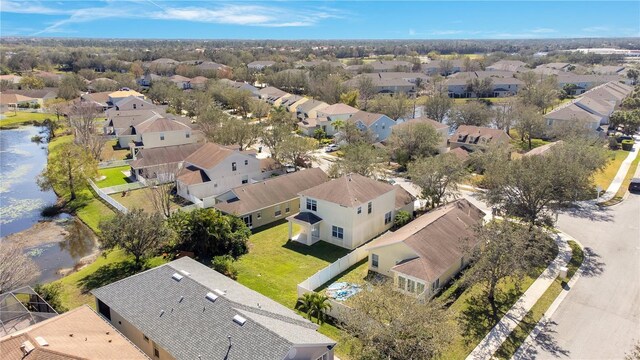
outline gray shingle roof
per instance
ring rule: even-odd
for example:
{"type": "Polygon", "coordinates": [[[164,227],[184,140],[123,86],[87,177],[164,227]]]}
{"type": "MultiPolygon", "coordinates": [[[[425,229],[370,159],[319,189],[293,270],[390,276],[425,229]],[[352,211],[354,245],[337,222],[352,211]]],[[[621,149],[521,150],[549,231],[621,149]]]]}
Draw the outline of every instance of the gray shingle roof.
{"type": "Polygon", "coordinates": [[[306,320],[289,309],[262,295],[257,293],[189,258],[183,258],[92,291],[95,296],[177,359],[266,359],[284,359],[294,345],[318,345],[319,352],[336,342],[316,332],[316,325],[306,320]],[[204,297],[216,289],[227,292],[212,302],[204,297]],[[235,314],[243,317],[247,320],[242,326],[232,321],[235,314]],[[189,272],[179,281],[173,280],[172,275],[181,271],[189,272]],[[229,335],[233,346],[229,348],[229,335]]]}

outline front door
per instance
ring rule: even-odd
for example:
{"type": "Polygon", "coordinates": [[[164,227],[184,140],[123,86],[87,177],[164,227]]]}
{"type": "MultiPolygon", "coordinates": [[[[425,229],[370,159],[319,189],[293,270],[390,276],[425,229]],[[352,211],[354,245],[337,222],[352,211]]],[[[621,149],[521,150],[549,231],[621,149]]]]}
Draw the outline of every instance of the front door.
{"type": "Polygon", "coordinates": [[[311,234],[312,238],[319,238],[320,233],[319,232],[319,225],[312,225],[312,227],[311,234]]]}

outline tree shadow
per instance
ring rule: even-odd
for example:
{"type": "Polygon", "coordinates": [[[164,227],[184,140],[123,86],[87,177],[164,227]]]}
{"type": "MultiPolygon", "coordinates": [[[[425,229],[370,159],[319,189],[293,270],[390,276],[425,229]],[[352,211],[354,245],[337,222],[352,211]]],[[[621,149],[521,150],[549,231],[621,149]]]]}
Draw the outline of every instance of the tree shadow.
{"type": "Polygon", "coordinates": [[[78,282],[80,286],[82,293],[86,293],[92,290],[125,278],[144,270],[145,266],[141,268],[137,267],[135,263],[131,260],[127,260],[125,261],[103,265],[94,272],[80,279],[78,282]]]}
{"type": "Polygon", "coordinates": [[[541,330],[537,336],[532,340],[536,346],[521,347],[512,358],[517,360],[524,359],[533,359],[537,357],[539,348],[550,354],[558,358],[562,356],[569,357],[570,351],[560,347],[554,337],[556,324],[558,323],[552,321],[548,321],[543,325],[541,330]]]}
{"type": "Polygon", "coordinates": [[[486,336],[486,335],[500,320],[509,310],[522,294],[522,291],[515,289],[510,289],[508,292],[496,292],[496,305],[498,309],[498,313],[495,317],[484,293],[476,294],[465,300],[466,308],[460,312],[459,322],[463,337],[467,344],[473,343],[477,343],[486,336]]]}
{"type": "Polygon", "coordinates": [[[561,212],[572,217],[576,218],[587,219],[592,221],[605,222],[609,222],[613,221],[613,215],[610,209],[606,207],[598,207],[591,204],[580,203],[563,209],[562,208],[561,212]]]}
{"type": "Polygon", "coordinates": [[[321,241],[309,246],[289,239],[282,247],[306,256],[311,256],[332,263],[338,259],[348,254],[350,250],[322,241],[321,241]]]}
{"type": "Polygon", "coordinates": [[[584,258],[583,263],[581,268],[582,276],[592,277],[601,275],[604,271],[605,266],[606,264],[600,260],[601,256],[596,253],[589,247],[584,247],[584,258]]]}

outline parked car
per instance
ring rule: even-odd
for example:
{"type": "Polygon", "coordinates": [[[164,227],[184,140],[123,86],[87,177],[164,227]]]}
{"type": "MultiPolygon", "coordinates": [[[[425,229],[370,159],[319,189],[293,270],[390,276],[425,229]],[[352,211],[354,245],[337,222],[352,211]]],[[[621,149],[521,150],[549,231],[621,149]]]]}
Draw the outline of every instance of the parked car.
{"type": "Polygon", "coordinates": [[[326,146],[324,150],[328,153],[329,152],[337,151],[339,149],[339,145],[335,144],[331,144],[327,146],[326,146]]]}
{"type": "Polygon", "coordinates": [[[640,193],[640,178],[633,178],[630,183],[629,186],[628,190],[631,192],[635,192],[640,193]]]}

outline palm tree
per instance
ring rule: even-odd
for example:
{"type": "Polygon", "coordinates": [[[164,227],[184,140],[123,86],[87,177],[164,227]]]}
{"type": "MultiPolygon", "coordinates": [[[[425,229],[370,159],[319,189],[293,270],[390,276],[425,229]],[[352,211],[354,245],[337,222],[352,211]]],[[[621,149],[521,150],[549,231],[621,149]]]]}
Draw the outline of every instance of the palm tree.
{"type": "Polygon", "coordinates": [[[326,320],[326,312],[332,308],[332,306],[329,302],[327,296],[323,295],[313,292],[309,293],[306,293],[299,297],[295,307],[298,310],[303,312],[307,314],[308,319],[311,320],[313,316],[317,319],[317,323],[320,324],[324,323],[326,320]]]}

